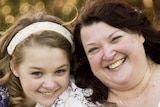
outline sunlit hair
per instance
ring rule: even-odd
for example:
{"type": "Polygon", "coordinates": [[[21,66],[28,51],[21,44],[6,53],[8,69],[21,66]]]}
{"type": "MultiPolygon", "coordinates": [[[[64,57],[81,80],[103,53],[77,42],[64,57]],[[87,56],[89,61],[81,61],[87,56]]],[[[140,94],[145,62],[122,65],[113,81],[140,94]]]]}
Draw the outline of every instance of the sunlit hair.
{"type": "Polygon", "coordinates": [[[9,43],[16,33],[27,26],[33,23],[38,22],[42,22],[47,21],[57,23],[61,25],[64,24],[62,23],[64,22],[57,18],[52,16],[46,15],[43,13],[37,13],[39,14],[31,15],[27,15],[23,17],[20,19],[3,34],[3,39],[1,42],[0,49],[0,84],[7,84],[7,86],[9,90],[9,106],[14,107],[26,107],[27,105],[27,103],[25,101],[25,96],[22,89],[19,79],[20,78],[15,77],[11,71],[10,68],[10,64],[9,66],[10,61],[13,61],[15,67],[19,67],[19,65],[23,62],[24,58],[24,50],[26,47],[39,46],[46,46],[52,48],[59,48],[63,49],[68,57],[68,60],[72,63],[69,65],[74,66],[73,59],[74,59],[71,50],[71,45],[70,43],[65,37],[58,33],[53,31],[48,30],[37,32],[32,34],[27,38],[20,42],[16,47],[14,51],[11,56],[8,54],[6,49],[9,43]]]}
{"type": "Polygon", "coordinates": [[[79,66],[77,71],[76,78],[76,84],[80,87],[84,88],[88,87],[92,88],[94,93],[91,97],[92,101],[95,102],[97,101],[102,102],[108,98],[108,89],[109,88],[104,85],[94,76],[92,72],[88,61],[82,44],[80,30],[85,26],[89,26],[93,24],[94,23],[103,22],[127,32],[137,33],[143,35],[145,39],[144,45],[145,51],[147,56],[151,57],[152,60],[157,63],[160,63],[160,32],[155,29],[153,25],[148,19],[142,11],[128,4],[122,0],[89,0],[80,12],[80,14],[77,25],[76,26],[74,32],[74,40],[76,47],[75,51],[78,61],[79,66]]]}

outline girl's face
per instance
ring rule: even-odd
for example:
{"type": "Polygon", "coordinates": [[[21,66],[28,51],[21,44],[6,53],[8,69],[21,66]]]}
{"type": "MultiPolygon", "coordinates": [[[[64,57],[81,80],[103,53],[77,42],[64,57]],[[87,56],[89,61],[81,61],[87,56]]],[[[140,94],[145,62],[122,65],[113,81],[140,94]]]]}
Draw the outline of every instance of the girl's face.
{"type": "Polygon", "coordinates": [[[15,75],[19,78],[23,89],[26,96],[30,101],[36,102],[46,106],[51,106],[54,102],[59,96],[61,94],[66,90],[69,83],[70,67],[69,58],[68,60],[67,54],[64,50],[57,48],[51,48],[43,46],[41,47],[28,47],[24,49],[25,56],[24,54],[24,60],[16,70],[13,66],[11,67],[14,74],[15,75]]]}
{"type": "Polygon", "coordinates": [[[99,22],[91,25],[82,27],[81,32],[81,37],[82,43],[84,48],[91,67],[92,71],[97,78],[107,86],[114,89],[118,89],[123,90],[128,89],[132,87],[138,83],[143,77],[145,69],[147,69],[147,65],[146,58],[143,45],[144,40],[143,36],[135,33],[128,33],[126,32],[111,26],[103,22],[99,22]]]}

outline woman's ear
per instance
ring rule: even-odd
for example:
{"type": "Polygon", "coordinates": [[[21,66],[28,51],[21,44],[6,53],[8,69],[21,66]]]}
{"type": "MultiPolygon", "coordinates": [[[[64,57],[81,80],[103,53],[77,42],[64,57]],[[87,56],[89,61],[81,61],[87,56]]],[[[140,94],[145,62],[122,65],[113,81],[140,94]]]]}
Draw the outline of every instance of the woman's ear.
{"type": "Polygon", "coordinates": [[[10,68],[13,74],[17,77],[19,77],[18,72],[13,62],[14,61],[10,61],[10,68]]]}

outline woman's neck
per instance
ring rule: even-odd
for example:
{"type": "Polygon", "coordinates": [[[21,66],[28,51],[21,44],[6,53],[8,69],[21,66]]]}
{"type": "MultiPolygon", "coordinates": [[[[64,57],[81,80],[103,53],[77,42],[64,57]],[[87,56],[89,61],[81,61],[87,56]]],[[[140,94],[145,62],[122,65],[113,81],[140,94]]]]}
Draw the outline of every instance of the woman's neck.
{"type": "MultiPolygon", "coordinates": [[[[141,99],[145,94],[146,96],[145,92],[146,94],[149,89],[150,84],[152,77],[152,75],[154,71],[153,63],[149,61],[149,65],[148,68],[145,73],[141,80],[133,87],[128,90],[123,91],[115,90],[110,89],[109,93],[109,97],[108,100],[111,101],[113,100],[114,102],[116,98],[116,102],[121,103],[119,104],[123,105],[123,103],[130,101],[138,101],[138,99],[141,99]]],[[[123,107],[125,107],[124,105],[123,107]]]]}

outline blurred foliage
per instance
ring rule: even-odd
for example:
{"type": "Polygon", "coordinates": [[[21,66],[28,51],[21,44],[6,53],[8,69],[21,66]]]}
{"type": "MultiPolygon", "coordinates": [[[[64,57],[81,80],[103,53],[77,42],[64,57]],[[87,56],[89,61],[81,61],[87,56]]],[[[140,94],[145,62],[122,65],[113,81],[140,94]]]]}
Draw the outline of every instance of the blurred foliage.
{"type": "Polygon", "coordinates": [[[159,30],[160,28],[160,20],[159,22],[160,18],[160,0],[126,0],[126,1],[134,6],[135,6],[143,10],[143,11],[148,17],[155,25],[159,30]]]}
{"type": "MultiPolygon", "coordinates": [[[[0,0],[0,33],[1,33],[11,25],[15,22],[16,19],[25,14],[30,13],[36,13],[41,11],[45,11],[49,14],[54,15],[60,18],[64,21],[67,22],[73,20],[77,13],[76,8],[79,9],[82,7],[86,0],[0,0]]],[[[152,19],[154,19],[153,14],[154,16],[157,15],[158,17],[160,10],[160,0],[125,0],[129,3],[140,8],[145,10],[148,16],[152,19]]]]}
{"type": "Polygon", "coordinates": [[[75,9],[79,9],[85,2],[85,0],[0,0],[0,34],[4,31],[18,19],[16,18],[18,18],[23,15],[29,13],[45,12],[48,14],[54,15],[62,19],[63,21],[68,22],[74,19],[77,14],[77,10],[75,9]]]}

